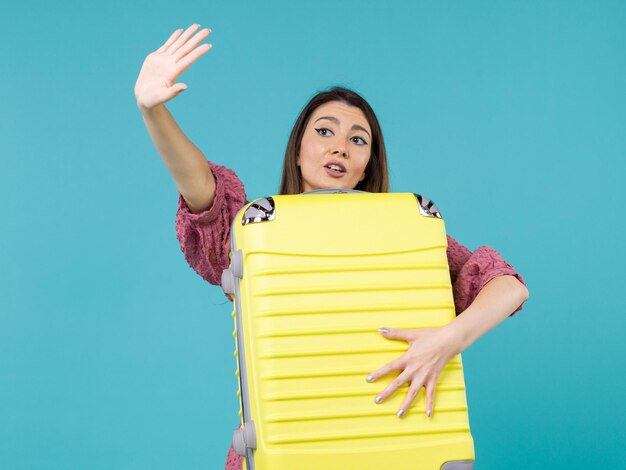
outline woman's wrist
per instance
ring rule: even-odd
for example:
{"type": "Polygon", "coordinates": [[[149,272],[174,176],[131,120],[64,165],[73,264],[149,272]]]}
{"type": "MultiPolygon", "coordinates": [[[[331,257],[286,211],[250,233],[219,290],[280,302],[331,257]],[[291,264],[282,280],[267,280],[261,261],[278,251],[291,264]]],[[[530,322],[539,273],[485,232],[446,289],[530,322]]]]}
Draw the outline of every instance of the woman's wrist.
{"type": "Polygon", "coordinates": [[[461,327],[458,323],[455,318],[454,320],[441,328],[441,331],[444,339],[449,345],[454,355],[462,353],[465,349],[467,347],[465,343],[465,336],[463,331],[461,327]]]}
{"type": "Polygon", "coordinates": [[[154,114],[154,113],[159,111],[161,107],[164,107],[163,103],[149,108],[145,106],[138,100],[137,101],[137,106],[142,114],[147,115],[154,114]]]}

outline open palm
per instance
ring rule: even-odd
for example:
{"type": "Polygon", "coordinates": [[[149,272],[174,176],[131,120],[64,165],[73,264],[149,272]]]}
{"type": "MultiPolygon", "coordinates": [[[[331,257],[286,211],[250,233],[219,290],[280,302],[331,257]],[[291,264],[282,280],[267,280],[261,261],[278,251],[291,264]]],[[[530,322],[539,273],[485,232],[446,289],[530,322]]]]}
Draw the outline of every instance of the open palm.
{"type": "Polygon", "coordinates": [[[200,25],[194,24],[184,31],[180,29],[174,32],[161,47],[147,56],[140,71],[134,90],[138,105],[147,109],[169,101],[188,87],[185,83],[175,83],[179,76],[196,60],[211,49],[211,44],[197,45],[210,34],[211,29],[205,28],[198,32],[200,25]]]}

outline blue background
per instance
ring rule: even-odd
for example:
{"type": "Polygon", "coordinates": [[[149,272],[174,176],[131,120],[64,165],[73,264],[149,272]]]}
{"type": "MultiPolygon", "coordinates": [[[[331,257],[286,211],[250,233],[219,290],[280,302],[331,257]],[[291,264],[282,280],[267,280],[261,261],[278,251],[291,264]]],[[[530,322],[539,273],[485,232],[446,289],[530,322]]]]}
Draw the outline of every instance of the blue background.
{"type": "Polygon", "coordinates": [[[625,427],[623,338],[626,322],[618,294],[623,287],[626,117],[626,3],[617,1],[451,2],[210,2],[119,1],[3,3],[0,9],[0,49],[3,77],[0,89],[0,195],[3,216],[0,249],[0,469],[220,469],[238,417],[230,305],[219,288],[207,284],[187,266],[174,235],[177,190],[150,140],[132,92],[145,55],[159,47],[175,29],[197,22],[212,28],[212,49],[180,77],[190,88],[167,105],[182,129],[210,160],[236,170],[252,199],[277,192],[286,139],[301,108],[314,93],[336,83],[359,91],[377,111],[387,143],[393,191],[419,192],[432,198],[442,210],[449,233],[472,250],[482,245],[492,246],[527,279],[531,295],[523,310],[477,341],[464,354],[477,470],[545,468],[624,468],[625,427]]]}

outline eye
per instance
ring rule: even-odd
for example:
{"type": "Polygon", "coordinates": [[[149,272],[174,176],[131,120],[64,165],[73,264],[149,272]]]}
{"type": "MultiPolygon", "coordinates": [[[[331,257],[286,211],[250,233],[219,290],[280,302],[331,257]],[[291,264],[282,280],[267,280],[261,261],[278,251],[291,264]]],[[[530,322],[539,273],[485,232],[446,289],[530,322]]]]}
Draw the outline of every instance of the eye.
{"type": "Polygon", "coordinates": [[[319,134],[323,136],[327,136],[328,134],[326,133],[331,133],[332,135],[332,131],[331,131],[327,128],[315,128],[315,129],[318,133],[319,134]]]}
{"type": "Polygon", "coordinates": [[[367,143],[362,137],[356,136],[354,138],[353,136],[353,141],[358,144],[359,143],[358,140],[360,140],[361,144],[359,145],[366,145],[367,143]],[[358,141],[355,141],[356,140],[358,141]]]}

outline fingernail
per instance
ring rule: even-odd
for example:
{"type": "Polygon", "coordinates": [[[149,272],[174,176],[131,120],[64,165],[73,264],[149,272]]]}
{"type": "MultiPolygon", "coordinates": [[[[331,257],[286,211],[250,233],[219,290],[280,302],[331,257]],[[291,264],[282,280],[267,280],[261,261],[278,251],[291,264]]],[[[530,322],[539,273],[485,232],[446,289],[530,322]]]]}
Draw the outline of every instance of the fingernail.
{"type": "Polygon", "coordinates": [[[397,416],[400,417],[404,415],[405,411],[406,410],[401,409],[397,412],[397,416]]]}
{"type": "Polygon", "coordinates": [[[382,397],[380,395],[375,398],[375,403],[380,403],[382,401],[382,397]]]}
{"type": "Polygon", "coordinates": [[[379,328],[379,331],[381,334],[385,334],[389,333],[389,329],[387,328],[379,328]]]}
{"type": "Polygon", "coordinates": [[[372,382],[374,379],[372,375],[368,375],[366,378],[367,383],[368,382],[372,382]]]}
{"type": "Polygon", "coordinates": [[[426,413],[427,417],[430,417],[432,413],[432,412],[429,408],[426,413]]]}

